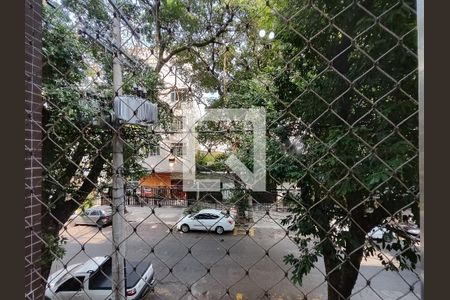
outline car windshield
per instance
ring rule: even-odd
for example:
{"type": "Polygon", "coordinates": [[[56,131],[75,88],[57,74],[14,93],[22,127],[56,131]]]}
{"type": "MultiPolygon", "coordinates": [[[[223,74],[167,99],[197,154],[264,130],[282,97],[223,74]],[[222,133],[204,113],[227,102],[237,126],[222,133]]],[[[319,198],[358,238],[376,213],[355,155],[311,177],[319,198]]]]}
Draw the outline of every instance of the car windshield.
{"type": "MultiPolygon", "coordinates": [[[[59,286],[60,284],[64,282],[68,279],[74,277],[75,272],[79,269],[80,266],[72,266],[74,267],[67,268],[67,273],[58,280],[55,284],[55,285],[59,286]]],[[[63,271],[62,269],[61,271],[63,271]]]]}

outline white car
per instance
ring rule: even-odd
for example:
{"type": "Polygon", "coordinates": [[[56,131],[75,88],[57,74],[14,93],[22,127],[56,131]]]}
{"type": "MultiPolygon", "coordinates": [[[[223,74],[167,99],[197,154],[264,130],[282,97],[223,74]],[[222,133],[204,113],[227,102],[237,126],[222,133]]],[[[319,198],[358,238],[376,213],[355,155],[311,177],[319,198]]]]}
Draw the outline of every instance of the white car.
{"type": "MultiPolygon", "coordinates": [[[[111,259],[108,255],[103,257],[94,257],[84,263],[71,265],[64,269],[57,271],[49,276],[45,292],[45,300],[49,300],[58,299],[62,300],[66,299],[95,300],[108,300],[112,299],[112,280],[111,259]]],[[[150,262],[133,262],[125,261],[126,297],[127,300],[136,299],[142,299],[152,288],[155,282],[153,266],[150,262]]]]}
{"type": "Polygon", "coordinates": [[[391,239],[391,238],[395,237],[395,233],[390,233],[390,231],[384,227],[380,227],[376,226],[368,233],[368,237],[375,240],[391,239]],[[390,235],[392,234],[392,236],[390,235]]]}
{"type": "Polygon", "coordinates": [[[222,234],[226,231],[232,231],[235,226],[235,222],[233,218],[229,215],[218,210],[214,209],[203,209],[196,213],[187,215],[180,218],[177,222],[177,228],[185,233],[191,230],[195,230],[214,231],[219,234],[222,234]]]}
{"type": "MultiPolygon", "coordinates": [[[[390,241],[398,238],[396,233],[392,232],[388,229],[384,227],[375,226],[368,234],[368,237],[374,240],[384,240],[389,242],[390,241]]],[[[397,230],[402,231],[407,235],[413,240],[420,241],[420,229],[414,226],[401,224],[400,225],[396,225],[397,230]]]]}

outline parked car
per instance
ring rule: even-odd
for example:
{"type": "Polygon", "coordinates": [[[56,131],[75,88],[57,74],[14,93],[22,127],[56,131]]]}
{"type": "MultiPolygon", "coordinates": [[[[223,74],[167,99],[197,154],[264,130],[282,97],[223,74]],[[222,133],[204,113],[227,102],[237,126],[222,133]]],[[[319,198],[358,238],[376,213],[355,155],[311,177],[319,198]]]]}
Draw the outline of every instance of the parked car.
{"type": "Polygon", "coordinates": [[[75,226],[78,225],[94,225],[102,227],[112,224],[112,209],[109,205],[99,206],[92,207],[76,215],[72,222],[75,226]]]}
{"type": "Polygon", "coordinates": [[[390,243],[394,238],[398,238],[398,236],[403,237],[408,237],[416,242],[420,241],[420,229],[416,225],[406,224],[399,224],[395,223],[390,225],[392,230],[385,227],[381,227],[377,226],[372,229],[368,234],[368,237],[374,240],[384,240],[390,243]]]}
{"type": "Polygon", "coordinates": [[[393,240],[396,236],[395,233],[390,232],[387,228],[383,227],[376,226],[368,233],[368,237],[374,240],[383,240],[383,239],[389,242],[393,240]]]}
{"type": "MultiPolygon", "coordinates": [[[[113,298],[112,291],[112,259],[107,255],[102,257],[94,257],[84,263],[71,265],[64,269],[57,271],[49,276],[45,292],[45,300],[49,300],[58,299],[63,300],[67,299],[94,300],[109,300],[113,298]]],[[[126,295],[128,300],[143,299],[153,286],[155,281],[153,267],[150,262],[132,262],[125,260],[125,271],[126,295]]]]}
{"type": "Polygon", "coordinates": [[[195,230],[214,231],[219,234],[222,234],[226,231],[232,231],[235,226],[235,221],[230,215],[215,209],[203,209],[196,213],[190,214],[180,218],[177,223],[177,228],[185,233],[191,230],[195,230]]]}

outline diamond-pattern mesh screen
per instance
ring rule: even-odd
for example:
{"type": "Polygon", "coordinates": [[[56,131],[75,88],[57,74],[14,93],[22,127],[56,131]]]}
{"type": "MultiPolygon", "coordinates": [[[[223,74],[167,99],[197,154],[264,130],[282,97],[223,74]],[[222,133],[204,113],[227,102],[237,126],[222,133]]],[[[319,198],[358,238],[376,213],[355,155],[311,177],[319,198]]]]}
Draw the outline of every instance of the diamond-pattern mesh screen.
{"type": "Polygon", "coordinates": [[[418,76],[416,6],[414,1],[376,0],[355,1],[257,0],[251,1],[229,0],[54,0],[44,2],[43,27],[43,163],[44,179],[41,241],[43,245],[41,273],[48,299],[281,299],[421,299],[420,260],[418,141],[418,76]],[[143,119],[145,103],[157,104],[157,120],[143,119]],[[233,117],[204,119],[211,110],[224,115],[232,109],[233,117]],[[122,101],[120,121],[113,101],[129,97],[138,102],[122,101]],[[257,182],[264,182],[264,189],[255,188],[257,182]],[[256,111],[255,119],[246,117],[256,111]]]}

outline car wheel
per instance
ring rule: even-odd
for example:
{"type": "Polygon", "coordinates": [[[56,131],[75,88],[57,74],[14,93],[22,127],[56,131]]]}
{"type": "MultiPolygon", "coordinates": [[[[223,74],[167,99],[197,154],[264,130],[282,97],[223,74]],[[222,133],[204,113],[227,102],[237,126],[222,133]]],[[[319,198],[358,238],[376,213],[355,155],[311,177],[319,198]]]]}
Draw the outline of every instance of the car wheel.
{"type": "Polygon", "coordinates": [[[220,235],[223,234],[224,230],[224,228],[220,226],[216,227],[216,233],[220,235]]]}
{"type": "Polygon", "coordinates": [[[105,225],[103,221],[97,221],[97,223],[96,223],[98,228],[103,228],[105,225]]]}
{"type": "Polygon", "coordinates": [[[184,224],[181,226],[181,230],[183,233],[187,233],[190,229],[188,225],[184,224]]]}

